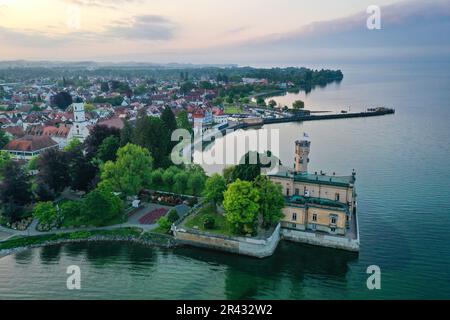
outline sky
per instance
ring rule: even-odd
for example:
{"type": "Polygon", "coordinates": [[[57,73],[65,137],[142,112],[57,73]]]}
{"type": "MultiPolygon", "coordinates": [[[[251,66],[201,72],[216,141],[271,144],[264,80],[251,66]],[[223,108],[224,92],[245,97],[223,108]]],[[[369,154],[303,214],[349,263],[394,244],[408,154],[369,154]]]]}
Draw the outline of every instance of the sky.
{"type": "Polygon", "coordinates": [[[445,56],[449,41],[442,38],[443,31],[449,31],[450,1],[442,0],[419,1],[415,0],[248,0],[0,0],[0,60],[15,60],[19,59],[76,61],[85,60],[117,62],[121,61],[217,63],[242,63],[270,61],[281,64],[297,59],[306,59],[310,56],[327,58],[350,57],[349,52],[357,48],[370,57],[374,44],[387,55],[400,56],[411,53],[411,48],[426,54],[445,56]],[[382,28],[369,33],[366,25],[368,5],[380,5],[382,28]],[[408,33],[421,35],[414,41],[405,42],[406,38],[414,39],[408,33]]]}

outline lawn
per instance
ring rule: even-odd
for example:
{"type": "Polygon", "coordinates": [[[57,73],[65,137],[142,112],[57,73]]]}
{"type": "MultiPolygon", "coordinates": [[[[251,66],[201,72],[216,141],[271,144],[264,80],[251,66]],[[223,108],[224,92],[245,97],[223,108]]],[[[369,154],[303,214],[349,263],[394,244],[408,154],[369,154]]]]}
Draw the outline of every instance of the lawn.
{"type": "Polygon", "coordinates": [[[234,235],[232,231],[230,226],[223,215],[216,212],[214,205],[206,205],[200,209],[197,213],[192,215],[188,217],[185,223],[186,227],[194,229],[195,226],[197,229],[202,231],[219,234],[230,236],[234,235]],[[213,229],[206,229],[204,226],[204,221],[207,216],[213,217],[215,221],[215,225],[213,229]]]}
{"type": "Polygon", "coordinates": [[[224,113],[227,114],[242,114],[243,112],[242,108],[237,106],[225,106],[224,109],[224,113]]]}

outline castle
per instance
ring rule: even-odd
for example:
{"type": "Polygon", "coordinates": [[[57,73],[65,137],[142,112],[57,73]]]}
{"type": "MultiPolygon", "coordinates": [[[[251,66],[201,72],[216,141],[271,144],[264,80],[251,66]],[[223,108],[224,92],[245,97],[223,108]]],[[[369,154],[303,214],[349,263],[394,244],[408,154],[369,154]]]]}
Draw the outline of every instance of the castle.
{"type": "Polygon", "coordinates": [[[322,172],[309,173],[308,169],[311,141],[304,139],[295,143],[295,159],[294,170],[282,169],[277,173],[269,175],[270,180],[280,185],[286,198],[286,205],[283,210],[284,216],[281,221],[281,231],[284,238],[288,240],[338,248],[354,251],[359,251],[359,243],[356,193],[355,189],[356,173],[354,172],[349,176],[326,175],[322,172]]]}

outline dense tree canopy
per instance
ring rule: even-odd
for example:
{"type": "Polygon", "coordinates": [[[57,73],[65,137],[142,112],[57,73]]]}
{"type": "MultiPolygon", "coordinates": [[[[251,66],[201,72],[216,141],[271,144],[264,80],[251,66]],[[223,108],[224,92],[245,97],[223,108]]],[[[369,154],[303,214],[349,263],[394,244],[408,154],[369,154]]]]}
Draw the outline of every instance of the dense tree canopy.
{"type": "Polygon", "coordinates": [[[303,109],[305,105],[303,101],[301,100],[297,100],[295,101],[294,101],[292,105],[294,110],[296,110],[303,109]]]}
{"type": "Polygon", "coordinates": [[[106,138],[105,138],[102,143],[99,147],[97,153],[97,158],[104,162],[111,161],[115,161],[116,159],[116,154],[118,150],[120,147],[120,139],[115,136],[110,136],[106,138]]]}
{"type": "Polygon", "coordinates": [[[269,227],[278,223],[283,216],[282,210],[285,204],[285,200],[282,191],[282,187],[274,183],[266,176],[260,176],[255,180],[254,186],[258,190],[259,194],[259,200],[260,214],[262,215],[263,223],[264,227],[269,227]]]}
{"type": "Polygon", "coordinates": [[[176,119],[178,128],[187,130],[190,132],[192,132],[192,126],[189,121],[188,116],[188,114],[186,110],[181,110],[177,115],[176,119]]]}
{"type": "Polygon", "coordinates": [[[16,162],[12,161],[7,161],[4,165],[0,173],[3,178],[0,183],[0,201],[2,202],[4,215],[11,221],[17,220],[23,211],[23,207],[31,202],[32,198],[31,191],[31,185],[29,177],[20,165],[16,162]]]}
{"type": "Polygon", "coordinates": [[[248,181],[242,181],[238,179],[234,183],[230,184],[224,194],[224,207],[226,212],[225,216],[227,220],[233,228],[234,232],[241,234],[254,234],[257,229],[257,220],[260,208],[259,205],[259,194],[258,190],[254,188],[253,183],[248,181]]]}
{"type": "Polygon", "coordinates": [[[97,125],[93,127],[93,128],[84,143],[87,155],[90,160],[95,157],[97,153],[99,148],[103,142],[103,140],[111,136],[114,136],[120,139],[121,133],[119,129],[105,126],[103,125],[97,125]]]}
{"type": "Polygon", "coordinates": [[[33,213],[33,217],[38,219],[41,224],[47,225],[51,225],[57,220],[58,216],[58,212],[56,208],[53,204],[53,203],[49,201],[47,202],[40,202],[35,205],[33,213]]]}
{"type": "Polygon", "coordinates": [[[123,213],[123,204],[120,198],[114,195],[111,189],[104,187],[102,188],[98,188],[92,191],[84,198],[82,210],[83,220],[97,226],[106,225],[117,219],[120,219],[123,213]]]}
{"type": "Polygon", "coordinates": [[[217,207],[217,205],[223,203],[224,193],[226,189],[226,182],[224,178],[224,177],[219,174],[215,174],[206,180],[205,187],[203,194],[205,198],[205,200],[213,202],[217,207]]]}
{"type": "Polygon", "coordinates": [[[50,149],[41,154],[38,161],[38,165],[40,169],[38,176],[39,183],[43,183],[49,186],[49,188],[53,190],[57,193],[62,191],[69,186],[71,181],[70,176],[69,165],[68,160],[68,156],[65,152],[54,149],[50,149]]]}
{"type": "Polygon", "coordinates": [[[60,109],[64,110],[68,108],[72,103],[73,102],[72,97],[70,94],[64,91],[62,91],[51,97],[51,105],[58,107],[60,109]]]}
{"type": "Polygon", "coordinates": [[[110,186],[114,191],[123,193],[125,195],[130,196],[138,194],[139,191],[150,183],[153,160],[148,150],[139,146],[131,144],[127,144],[126,146],[119,149],[117,153],[117,159],[115,162],[109,161],[103,166],[101,173],[101,181],[100,186],[110,186]]]}
{"type": "Polygon", "coordinates": [[[167,167],[169,163],[170,143],[170,136],[167,127],[161,119],[141,114],[137,120],[133,136],[133,143],[140,146],[148,149],[154,158],[154,168],[167,167]]]}

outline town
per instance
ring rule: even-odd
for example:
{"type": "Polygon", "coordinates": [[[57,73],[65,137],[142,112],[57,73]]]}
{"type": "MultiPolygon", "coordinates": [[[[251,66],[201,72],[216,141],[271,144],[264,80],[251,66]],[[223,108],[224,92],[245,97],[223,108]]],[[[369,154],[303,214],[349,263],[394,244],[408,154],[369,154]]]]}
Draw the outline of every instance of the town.
{"type": "MultiPolygon", "coordinates": [[[[257,163],[241,162],[209,177],[199,164],[172,164],[170,154],[176,144],[170,138],[173,131],[183,129],[195,136],[211,130],[240,127],[272,119],[284,119],[309,114],[302,101],[295,101],[291,107],[278,105],[268,97],[291,90],[311,90],[314,86],[342,80],[341,71],[294,68],[278,69],[230,68],[142,69],[99,69],[70,68],[60,70],[61,76],[52,69],[13,68],[4,73],[0,88],[1,156],[0,170],[1,230],[4,238],[19,236],[48,236],[57,234],[64,238],[88,238],[99,234],[120,237],[124,235],[153,238],[155,233],[162,235],[173,234],[178,243],[189,244],[261,257],[271,255],[282,235],[291,240],[355,251],[359,248],[356,232],[355,201],[352,197],[354,178],[346,179],[308,174],[304,158],[311,142],[303,140],[297,144],[295,170],[268,176],[262,174],[264,154],[257,154],[257,163]],[[309,233],[325,232],[331,236],[327,243],[302,236],[309,233]],[[240,244],[242,235],[262,242],[254,248],[240,244]],[[214,238],[217,234],[230,237],[231,244],[218,245],[214,238]],[[321,185],[328,185],[325,194],[321,195],[321,185]],[[294,180],[301,182],[301,194],[294,180]],[[315,185],[319,188],[318,195],[314,195],[315,185]],[[46,76],[34,77],[39,71],[46,76]],[[310,214],[308,208],[318,208],[310,214]]],[[[18,237],[9,246],[33,242],[33,237],[18,237]]]]}

